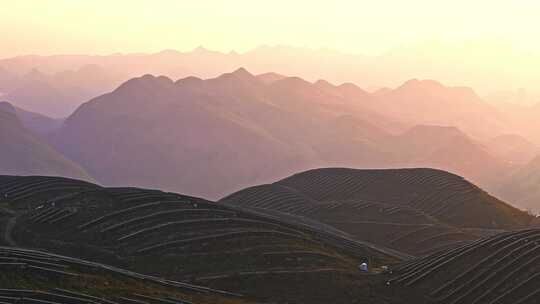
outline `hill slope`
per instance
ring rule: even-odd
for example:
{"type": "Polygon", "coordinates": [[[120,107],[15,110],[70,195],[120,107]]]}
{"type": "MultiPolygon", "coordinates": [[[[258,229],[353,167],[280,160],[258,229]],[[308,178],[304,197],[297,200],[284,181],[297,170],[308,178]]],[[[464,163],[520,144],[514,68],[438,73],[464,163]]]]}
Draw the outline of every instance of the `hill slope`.
{"type": "Polygon", "coordinates": [[[7,174],[25,175],[34,174],[66,176],[85,179],[91,179],[87,173],[80,167],[71,161],[67,159],[24,127],[18,118],[14,107],[7,103],[0,103],[0,144],[2,147],[2,155],[0,159],[0,172],[7,174]]]}
{"type": "Polygon", "coordinates": [[[405,253],[419,255],[473,240],[483,235],[497,233],[505,229],[513,229],[528,226],[532,220],[531,216],[500,201],[458,176],[440,170],[424,169],[360,170],[340,168],[330,168],[312,170],[296,174],[273,184],[251,187],[228,196],[219,201],[240,206],[290,213],[316,220],[352,234],[357,239],[383,245],[405,253]]]}
{"type": "Polygon", "coordinates": [[[284,218],[224,204],[218,204],[198,198],[160,191],[135,188],[105,188],[89,183],[64,178],[0,176],[0,220],[1,242],[15,246],[42,248],[61,254],[82,258],[154,276],[251,296],[266,302],[325,303],[351,303],[351,299],[364,297],[369,283],[357,269],[359,262],[370,260],[373,268],[398,261],[391,250],[387,252],[378,246],[352,240],[347,235],[316,222],[300,221],[296,217],[284,218]],[[325,289],[315,290],[324,285],[325,289]]]}
{"type": "Polygon", "coordinates": [[[527,164],[522,167],[500,184],[496,192],[501,197],[513,202],[519,207],[536,213],[540,213],[540,191],[538,187],[540,183],[540,156],[538,156],[527,164]]]}
{"type": "Polygon", "coordinates": [[[140,304],[161,303],[169,301],[176,303],[254,303],[238,295],[208,288],[174,281],[167,281],[141,274],[131,272],[118,268],[76,258],[58,255],[47,252],[13,247],[0,247],[0,298],[3,303],[15,304],[23,302],[68,304],[77,303],[124,304],[136,302],[140,304]]]}
{"type": "Polygon", "coordinates": [[[388,284],[387,293],[405,291],[405,294],[420,293],[426,295],[436,303],[453,303],[457,304],[486,303],[508,303],[531,304],[538,302],[540,291],[540,252],[538,244],[540,233],[539,229],[531,229],[499,234],[452,250],[440,252],[427,257],[404,264],[394,269],[394,273],[388,284]]]}

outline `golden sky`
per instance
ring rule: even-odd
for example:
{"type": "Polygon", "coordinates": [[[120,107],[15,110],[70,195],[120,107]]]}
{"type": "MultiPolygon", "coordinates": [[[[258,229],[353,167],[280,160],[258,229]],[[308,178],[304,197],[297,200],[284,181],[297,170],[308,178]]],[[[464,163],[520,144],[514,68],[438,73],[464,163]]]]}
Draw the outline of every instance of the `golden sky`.
{"type": "Polygon", "coordinates": [[[525,88],[540,98],[540,38],[540,1],[535,0],[320,0],[52,0],[0,0],[0,58],[31,54],[109,54],[113,53],[158,52],[167,49],[189,51],[201,45],[210,50],[245,52],[262,45],[281,45],[334,50],[346,53],[382,56],[385,69],[397,75],[401,69],[406,71],[401,80],[412,77],[437,79],[451,85],[466,85],[485,92],[525,88]]]}
{"type": "Polygon", "coordinates": [[[0,38],[2,42],[0,57],[29,54],[86,53],[104,54],[118,52],[154,52],[166,49],[190,50],[199,45],[218,51],[245,51],[264,44],[302,46],[313,48],[326,48],[353,53],[377,54],[396,47],[414,44],[428,40],[435,40],[445,43],[459,43],[463,41],[483,41],[508,44],[514,47],[536,52],[540,47],[540,1],[530,0],[444,0],[376,0],[335,0],[331,1],[313,0],[206,0],[189,1],[179,0],[0,0],[0,38]]]}

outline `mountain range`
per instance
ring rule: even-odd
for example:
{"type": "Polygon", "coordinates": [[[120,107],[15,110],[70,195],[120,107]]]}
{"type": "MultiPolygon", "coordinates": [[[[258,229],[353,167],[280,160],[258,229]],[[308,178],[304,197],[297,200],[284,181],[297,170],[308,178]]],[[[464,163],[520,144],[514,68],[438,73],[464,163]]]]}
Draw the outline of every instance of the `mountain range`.
{"type": "MultiPolygon", "coordinates": [[[[444,169],[464,176],[490,190],[500,193],[517,171],[535,158],[539,152],[533,131],[519,132],[526,129],[524,123],[532,119],[534,111],[508,111],[485,102],[471,88],[446,86],[436,81],[412,79],[393,89],[385,88],[371,93],[351,83],[335,85],[325,80],[309,81],[272,72],[255,75],[242,68],[213,78],[203,79],[191,76],[174,81],[170,77],[146,75],[122,82],[123,78],[141,71],[156,70],[170,74],[185,75],[192,69],[173,68],[176,62],[183,62],[188,58],[200,60],[209,57],[231,56],[199,49],[187,54],[171,51],[150,55],[22,57],[0,61],[0,86],[13,88],[3,95],[16,105],[18,117],[25,127],[53,146],[60,154],[81,166],[100,182],[109,185],[127,184],[171,190],[215,199],[240,188],[277,179],[297,171],[326,166],[338,166],[364,168],[429,167],[444,169]],[[64,116],[76,109],[67,119],[50,118],[36,111],[58,117],[64,116]],[[137,58],[146,64],[130,65],[137,58]],[[91,100],[79,106],[82,100],[91,100]]],[[[211,75],[221,66],[222,58],[193,74],[211,75]]],[[[512,202],[514,197],[504,196],[512,202]]]]}
{"type": "Polygon", "coordinates": [[[300,170],[324,166],[341,166],[367,168],[410,167],[434,167],[453,171],[483,185],[491,185],[512,167],[511,163],[490,153],[479,138],[485,138],[503,133],[496,116],[487,116],[482,123],[483,113],[496,111],[476,97],[470,90],[450,88],[431,81],[411,81],[396,89],[371,94],[352,84],[335,85],[322,80],[312,83],[297,77],[288,77],[277,74],[254,75],[241,67],[236,71],[206,80],[190,77],[174,81],[167,77],[147,75],[127,81],[111,92],[95,98],[79,107],[49,139],[58,150],[87,169],[99,181],[108,185],[126,184],[167,189],[214,199],[243,187],[276,179],[300,170]],[[428,104],[445,104],[449,109],[428,122],[416,117],[404,119],[416,105],[409,103],[418,103],[437,110],[428,104]],[[466,104],[472,100],[475,104],[464,117],[461,107],[452,107],[452,103],[466,104]],[[471,137],[458,128],[462,127],[478,137],[471,137]],[[433,123],[415,125],[413,121],[433,123]],[[463,117],[462,121],[457,121],[453,117],[463,117]],[[449,127],[460,122],[459,127],[449,127]]]}

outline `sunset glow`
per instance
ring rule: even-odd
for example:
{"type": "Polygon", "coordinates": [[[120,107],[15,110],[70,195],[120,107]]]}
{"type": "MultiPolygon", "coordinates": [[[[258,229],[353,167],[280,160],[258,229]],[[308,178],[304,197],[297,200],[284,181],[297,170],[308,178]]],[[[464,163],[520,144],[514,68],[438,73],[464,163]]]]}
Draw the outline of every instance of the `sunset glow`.
{"type": "Polygon", "coordinates": [[[414,44],[428,40],[436,40],[445,43],[457,43],[469,40],[488,43],[495,42],[513,47],[539,50],[540,42],[535,37],[540,36],[540,28],[536,24],[540,9],[538,1],[468,1],[464,0],[450,1],[415,0],[411,1],[358,1],[350,0],[328,1],[299,1],[207,0],[198,1],[170,0],[148,1],[144,0],[88,1],[55,0],[47,1],[16,1],[2,0],[0,12],[2,45],[1,57],[32,53],[46,54],[59,53],[153,52],[169,48],[188,50],[200,45],[219,51],[245,51],[263,44],[278,44],[335,49],[345,52],[375,54],[400,46],[414,44]]]}
{"type": "MultiPolygon", "coordinates": [[[[227,1],[144,0],[88,1],[53,0],[49,1],[14,1],[2,0],[0,11],[2,47],[0,57],[5,57],[29,54],[100,54],[144,52],[157,52],[165,49],[190,50],[200,45],[212,50],[228,53],[232,51],[245,52],[262,45],[282,45],[320,49],[328,49],[354,54],[393,56],[415,68],[415,77],[436,78],[449,84],[473,86],[486,93],[493,91],[486,83],[496,82],[503,90],[525,88],[533,92],[540,68],[540,27],[537,22],[540,11],[540,4],[536,1],[429,1],[425,0],[403,1],[309,1],[305,0],[291,1],[280,0],[270,1],[237,0],[227,1]]],[[[396,83],[366,83],[366,85],[393,85],[396,83]]]]}

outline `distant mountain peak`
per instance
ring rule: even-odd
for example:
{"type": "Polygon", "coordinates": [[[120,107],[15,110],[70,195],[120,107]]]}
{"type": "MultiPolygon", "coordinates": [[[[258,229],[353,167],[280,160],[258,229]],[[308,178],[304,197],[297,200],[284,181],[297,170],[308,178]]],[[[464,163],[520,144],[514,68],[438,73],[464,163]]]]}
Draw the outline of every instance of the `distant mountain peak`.
{"type": "Polygon", "coordinates": [[[288,77],[283,79],[282,79],[273,83],[272,85],[275,86],[280,87],[284,87],[290,89],[296,89],[308,87],[311,87],[313,84],[299,77],[288,77]]]}
{"type": "Polygon", "coordinates": [[[190,53],[197,54],[222,54],[222,53],[215,51],[210,50],[201,45],[197,47],[190,53]]]}
{"type": "Polygon", "coordinates": [[[422,80],[416,79],[410,79],[401,85],[398,89],[427,89],[425,90],[442,89],[446,87],[439,82],[434,80],[426,79],[422,80]]]}
{"type": "Polygon", "coordinates": [[[315,85],[316,86],[320,88],[335,88],[335,86],[326,80],[320,79],[314,83],[315,85]]]}
{"type": "Polygon", "coordinates": [[[253,73],[252,75],[248,70],[243,67],[241,67],[239,68],[233,72],[231,73],[234,75],[245,77],[253,77],[253,73]]]}
{"type": "Polygon", "coordinates": [[[270,84],[283,79],[287,78],[287,76],[273,72],[270,72],[266,73],[260,74],[256,76],[259,80],[266,84],[270,84]]]}
{"type": "Polygon", "coordinates": [[[231,80],[231,79],[235,80],[239,80],[251,82],[259,82],[259,81],[255,76],[245,69],[245,68],[242,67],[230,73],[225,73],[215,79],[218,80],[231,80]]]}
{"type": "Polygon", "coordinates": [[[179,79],[174,83],[178,85],[183,84],[191,84],[203,82],[204,80],[198,77],[192,76],[188,76],[190,77],[181,78],[183,79],[179,79]]]}
{"type": "Polygon", "coordinates": [[[166,49],[161,51],[157,54],[162,55],[177,55],[181,53],[180,51],[173,49],[166,49]]]}
{"type": "Polygon", "coordinates": [[[115,91],[134,91],[142,89],[157,88],[161,88],[174,85],[174,81],[165,76],[155,76],[150,74],[146,74],[137,78],[133,78],[125,82],[118,87],[115,91]]]}

